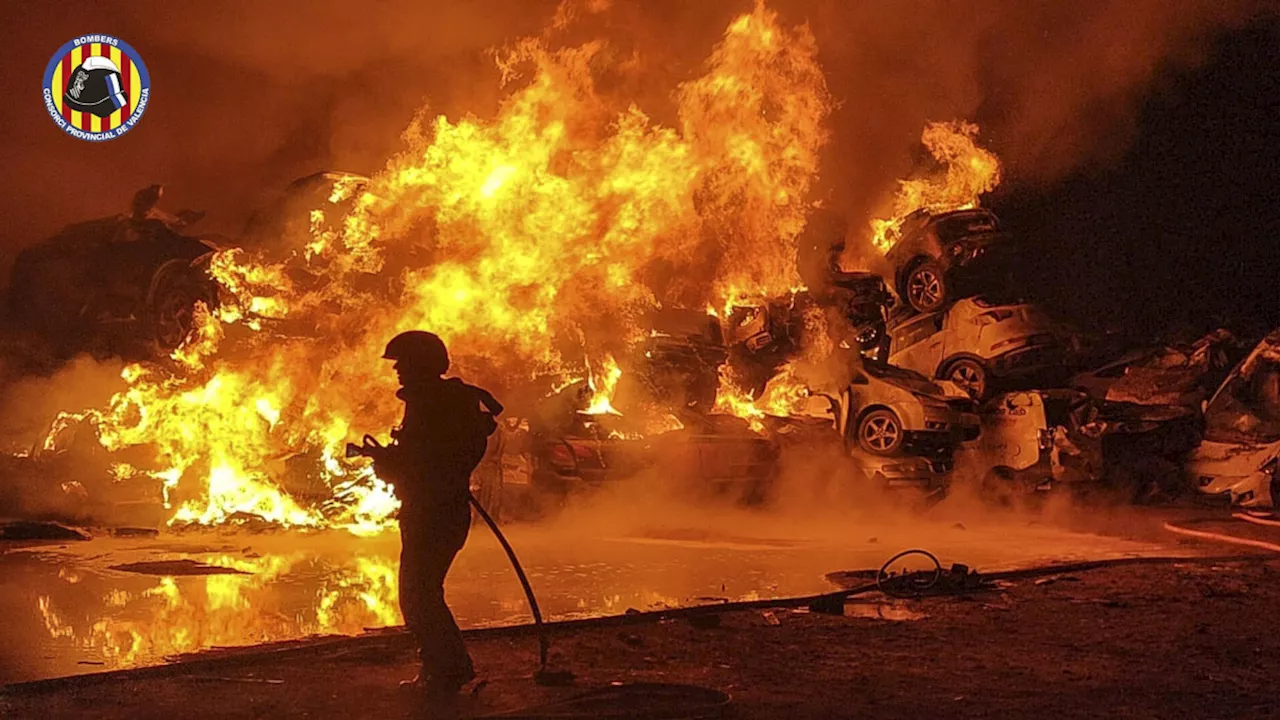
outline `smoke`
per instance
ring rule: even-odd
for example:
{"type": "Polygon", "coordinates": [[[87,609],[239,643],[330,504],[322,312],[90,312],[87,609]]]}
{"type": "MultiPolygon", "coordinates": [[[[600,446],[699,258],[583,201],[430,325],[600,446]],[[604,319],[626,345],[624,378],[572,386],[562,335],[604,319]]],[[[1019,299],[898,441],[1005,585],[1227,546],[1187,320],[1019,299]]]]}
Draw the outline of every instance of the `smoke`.
{"type": "MultiPolygon", "coordinates": [[[[751,8],[746,0],[694,3],[615,0],[420,2],[397,1],[374,5],[300,0],[237,7],[131,0],[68,8],[40,3],[8,3],[0,13],[4,26],[16,29],[0,77],[7,102],[0,106],[0,120],[14,142],[0,143],[0,214],[7,218],[0,268],[8,268],[16,251],[70,221],[122,210],[132,190],[157,181],[167,185],[166,203],[209,210],[209,229],[234,235],[251,209],[294,177],[328,167],[372,173],[399,147],[399,135],[418,108],[429,102],[434,113],[488,115],[501,95],[489,50],[521,37],[543,34],[567,44],[603,36],[610,42],[600,59],[611,68],[600,88],[628,96],[659,122],[674,124],[671,87],[700,73],[702,59],[731,17],[751,8]],[[86,31],[116,33],[140,51],[152,74],[153,100],[135,133],[98,145],[71,140],[48,121],[35,89],[48,58],[62,43],[86,31]]],[[[911,0],[889,3],[851,3],[834,0],[771,2],[789,23],[810,22],[832,93],[839,103],[823,176],[830,203],[851,213],[855,233],[888,199],[894,180],[911,172],[925,121],[967,119],[982,126],[982,138],[1006,163],[1009,184],[1044,183],[1079,168],[1113,159],[1129,145],[1139,105],[1163,70],[1199,63],[1214,36],[1269,12],[1265,0],[1135,1],[976,0],[964,3],[911,0]]]]}

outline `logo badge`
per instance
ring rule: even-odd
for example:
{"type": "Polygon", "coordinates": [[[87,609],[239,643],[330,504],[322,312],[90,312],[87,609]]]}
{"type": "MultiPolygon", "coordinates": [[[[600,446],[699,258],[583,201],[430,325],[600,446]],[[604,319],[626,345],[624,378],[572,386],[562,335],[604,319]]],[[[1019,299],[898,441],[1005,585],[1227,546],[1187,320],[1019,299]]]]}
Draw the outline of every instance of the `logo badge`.
{"type": "Polygon", "coordinates": [[[44,77],[43,92],[46,109],[53,121],[67,134],[88,141],[103,141],[116,138],[134,128],[143,114],[149,101],[150,83],[148,71],[140,56],[130,45],[110,35],[85,35],[69,41],[56,52],[48,64],[44,77]]]}

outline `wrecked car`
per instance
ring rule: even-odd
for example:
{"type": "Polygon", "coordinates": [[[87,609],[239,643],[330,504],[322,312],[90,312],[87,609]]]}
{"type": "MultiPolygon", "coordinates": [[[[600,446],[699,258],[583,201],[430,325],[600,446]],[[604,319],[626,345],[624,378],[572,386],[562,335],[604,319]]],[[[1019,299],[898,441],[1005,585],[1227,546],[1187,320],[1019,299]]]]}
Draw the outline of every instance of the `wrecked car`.
{"type": "Polygon", "coordinates": [[[933,214],[923,209],[906,216],[898,230],[898,238],[885,256],[893,268],[893,286],[899,297],[918,312],[929,313],[941,310],[951,300],[964,295],[965,286],[983,269],[997,269],[1008,253],[1011,245],[997,218],[990,210],[973,208],[933,214]]]}
{"type": "Polygon", "coordinates": [[[979,440],[962,450],[967,464],[978,469],[983,495],[1004,503],[1014,497],[1049,491],[1056,486],[1083,489],[1104,485],[1130,493],[1136,499],[1171,490],[1169,479],[1177,474],[1178,463],[1199,440],[1199,419],[1192,409],[1173,406],[1146,406],[1127,403],[1096,403],[1085,393],[1068,389],[1015,391],[994,397],[981,408],[982,430],[979,440]]]}
{"type": "Polygon", "coordinates": [[[194,306],[200,301],[213,308],[218,300],[218,288],[206,270],[216,246],[208,239],[187,234],[186,227],[201,214],[185,212],[174,218],[156,209],[162,191],[158,185],[138,192],[130,213],[73,224],[50,238],[21,251],[14,264],[7,302],[11,324],[28,332],[57,359],[88,351],[98,356],[145,357],[168,354],[185,339],[192,326],[194,306]]]}
{"type": "Polygon", "coordinates": [[[1076,374],[1068,382],[1069,386],[1087,393],[1097,402],[1124,402],[1137,404],[1197,407],[1221,381],[1230,361],[1236,341],[1228,331],[1219,329],[1188,345],[1167,345],[1130,351],[1094,369],[1076,374]]]}
{"type": "Polygon", "coordinates": [[[756,304],[733,307],[722,322],[724,339],[729,349],[729,360],[735,375],[755,397],[759,397],[767,383],[784,364],[801,352],[805,343],[817,340],[811,334],[816,328],[825,326],[826,338],[836,345],[868,351],[883,345],[887,309],[893,305],[893,299],[882,279],[873,273],[836,271],[827,275],[823,286],[813,291],[802,291],[756,304]]]}
{"type": "Polygon", "coordinates": [[[906,454],[887,456],[865,451],[842,425],[849,415],[845,410],[849,397],[844,400],[821,393],[810,395],[809,405],[803,413],[790,417],[766,417],[763,421],[767,432],[784,453],[790,450],[801,453],[810,460],[823,453],[839,460],[826,466],[838,477],[849,475],[858,488],[872,488],[893,493],[904,492],[914,500],[930,504],[944,498],[949,486],[949,476],[955,465],[951,447],[946,444],[924,444],[920,455],[906,454]]]}
{"type": "Polygon", "coordinates": [[[836,344],[843,342],[849,347],[868,351],[878,346],[884,333],[885,313],[896,301],[880,275],[869,272],[844,270],[840,264],[846,248],[848,225],[844,216],[829,209],[821,208],[814,211],[797,241],[797,268],[815,303],[825,311],[828,331],[836,344]]]}
{"type": "Polygon", "coordinates": [[[722,322],[724,340],[728,348],[728,358],[735,377],[743,389],[755,397],[760,397],[770,379],[774,377],[782,366],[799,352],[805,337],[805,313],[814,307],[806,293],[798,293],[756,304],[732,307],[722,322]]]}
{"type": "Polygon", "coordinates": [[[979,401],[989,396],[995,379],[1007,381],[1037,377],[1060,367],[1066,351],[1055,334],[1054,326],[1048,317],[1030,304],[998,304],[980,295],[957,301],[944,311],[890,320],[888,362],[930,377],[951,381],[979,401]]]}
{"type": "Polygon", "coordinates": [[[1184,467],[1193,485],[1202,494],[1225,498],[1234,505],[1246,508],[1273,508],[1280,489],[1277,485],[1277,467],[1280,456],[1280,329],[1270,333],[1227,377],[1204,407],[1204,439],[1191,454],[1184,467]]]}
{"type": "Polygon", "coordinates": [[[986,497],[1004,501],[1016,496],[1048,491],[1057,483],[1078,483],[1099,480],[1103,474],[1102,426],[1094,422],[1096,412],[1086,395],[1070,390],[1048,390],[1044,391],[1016,391],[995,396],[981,408],[981,433],[976,441],[965,446],[963,450],[969,465],[979,468],[982,492],[986,497]]]}
{"type": "MultiPolygon", "coordinates": [[[[664,308],[651,314],[648,333],[638,345],[628,366],[632,370],[628,382],[633,380],[642,385],[646,401],[668,408],[680,408],[703,413],[709,412],[714,404],[719,383],[719,370],[728,358],[721,327],[717,319],[703,311],[678,308],[664,308]]],[[[625,388],[621,391],[623,400],[626,395],[625,388]]]]}
{"type": "Polygon", "coordinates": [[[948,455],[960,442],[977,436],[978,418],[968,411],[971,404],[967,398],[948,399],[943,389],[919,373],[868,359],[854,373],[839,399],[839,414],[836,425],[842,436],[866,452],[877,456],[912,455],[948,455]]]}
{"type": "Polygon", "coordinates": [[[873,350],[880,347],[885,336],[887,313],[895,301],[882,278],[878,275],[868,272],[854,272],[838,271],[831,274],[828,285],[814,296],[820,305],[828,309],[828,327],[834,341],[843,342],[850,347],[865,351],[873,350]],[[847,333],[848,337],[838,337],[843,333],[847,333]]]}
{"type": "Polygon", "coordinates": [[[716,495],[729,495],[746,502],[754,502],[764,497],[777,469],[777,447],[767,439],[751,431],[741,418],[714,415],[697,418],[695,424],[646,437],[630,436],[613,427],[616,418],[608,415],[587,415],[578,412],[567,428],[560,433],[550,434],[535,426],[532,432],[530,453],[531,483],[534,489],[550,497],[563,497],[614,483],[646,477],[651,481],[679,478],[685,490],[716,495]]]}

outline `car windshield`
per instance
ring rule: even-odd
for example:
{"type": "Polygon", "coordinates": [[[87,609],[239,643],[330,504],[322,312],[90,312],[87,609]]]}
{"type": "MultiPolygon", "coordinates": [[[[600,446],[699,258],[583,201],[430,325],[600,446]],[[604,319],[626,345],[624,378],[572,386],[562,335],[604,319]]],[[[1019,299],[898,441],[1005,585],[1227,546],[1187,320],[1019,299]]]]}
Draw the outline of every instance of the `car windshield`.
{"type": "Polygon", "coordinates": [[[1270,443],[1280,441],[1280,363],[1273,359],[1259,358],[1253,364],[1246,363],[1241,372],[1233,376],[1214,398],[1205,411],[1205,438],[1220,441],[1270,443]]]}

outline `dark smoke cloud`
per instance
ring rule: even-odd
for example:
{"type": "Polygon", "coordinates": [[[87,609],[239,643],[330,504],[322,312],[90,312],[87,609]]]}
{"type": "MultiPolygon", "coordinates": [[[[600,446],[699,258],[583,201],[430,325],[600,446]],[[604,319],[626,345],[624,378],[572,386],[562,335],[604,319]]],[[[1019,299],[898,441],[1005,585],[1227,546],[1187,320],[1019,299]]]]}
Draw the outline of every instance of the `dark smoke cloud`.
{"type": "MultiPolygon", "coordinates": [[[[87,4],[7,3],[0,12],[0,25],[11,29],[0,71],[0,123],[7,137],[0,145],[0,212],[6,220],[0,267],[6,270],[17,249],[74,220],[122,210],[133,190],[156,181],[167,184],[166,206],[207,208],[209,228],[234,234],[251,208],[294,177],[331,166],[371,173],[399,146],[398,134],[424,102],[449,115],[491,113],[501,93],[487,49],[545,29],[557,12],[553,0],[353,3],[334,0],[200,3],[133,0],[87,4]],[[95,145],[65,137],[45,116],[38,88],[44,65],[60,44],[86,31],[114,33],[140,49],[153,77],[153,100],[137,130],[118,140],[95,145]]],[[[1264,0],[1108,1],[1003,0],[862,2],[795,0],[773,4],[791,24],[808,21],[816,35],[832,92],[839,101],[824,181],[834,205],[850,212],[856,231],[918,160],[918,136],[926,120],[972,119],[983,127],[981,137],[1007,162],[1006,184],[1046,182],[1084,165],[1109,161],[1130,142],[1136,111],[1163,69],[1193,66],[1215,35],[1275,10],[1264,0]]],[[[730,17],[751,7],[746,1],[704,3],[589,0],[573,4],[575,23],[551,36],[570,43],[602,30],[613,40],[608,57],[620,65],[601,91],[631,94],[658,120],[674,122],[670,99],[676,82],[693,77],[730,17]]]]}

